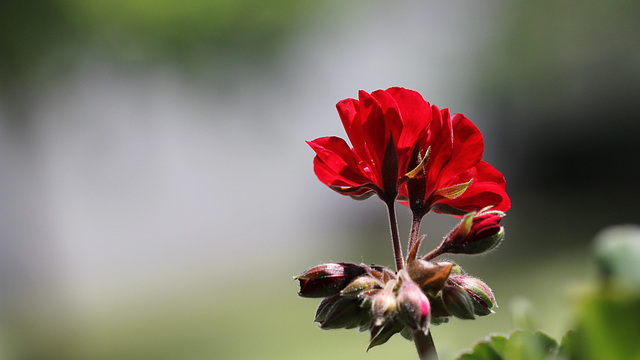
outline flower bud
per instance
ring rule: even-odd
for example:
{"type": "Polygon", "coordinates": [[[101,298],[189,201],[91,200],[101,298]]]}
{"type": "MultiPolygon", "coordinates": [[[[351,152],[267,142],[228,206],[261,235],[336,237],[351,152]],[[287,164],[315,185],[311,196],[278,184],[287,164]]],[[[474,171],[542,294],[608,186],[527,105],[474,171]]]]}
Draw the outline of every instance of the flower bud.
{"type": "Polygon", "coordinates": [[[461,275],[455,275],[450,277],[450,281],[465,290],[471,297],[474,307],[474,313],[479,316],[486,316],[494,312],[490,309],[496,305],[495,297],[491,289],[483,282],[477,278],[461,275]]]}
{"type": "Polygon", "coordinates": [[[437,296],[428,296],[430,304],[431,316],[431,323],[433,323],[435,318],[439,318],[450,317],[451,315],[447,310],[444,304],[441,294],[437,296]]]}
{"type": "Polygon", "coordinates": [[[429,328],[431,313],[429,300],[422,290],[409,276],[404,270],[401,270],[404,275],[402,278],[402,284],[398,290],[397,295],[397,306],[400,319],[409,327],[413,330],[422,332],[426,334],[429,328]]]}
{"type": "Polygon", "coordinates": [[[306,297],[325,297],[337,294],[346,286],[359,276],[366,273],[366,269],[362,266],[350,263],[326,263],[314,267],[295,277],[300,283],[300,287],[299,296],[306,297]]]}
{"type": "Polygon", "coordinates": [[[343,297],[336,296],[329,298],[331,299],[322,309],[318,308],[318,314],[316,317],[316,321],[320,322],[320,329],[326,329],[353,328],[358,326],[365,321],[365,316],[368,315],[366,311],[360,307],[361,300],[354,297],[343,297]]]}
{"type": "Polygon", "coordinates": [[[443,253],[478,254],[491,250],[501,242],[504,236],[504,228],[498,224],[506,214],[499,211],[484,211],[477,214],[472,213],[466,216],[461,222],[445,239],[441,246],[443,253]]]}
{"type": "Polygon", "coordinates": [[[376,293],[372,299],[371,308],[372,324],[374,327],[381,326],[389,320],[395,316],[397,310],[396,303],[396,298],[392,291],[385,289],[376,293]]]}
{"type": "Polygon", "coordinates": [[[361,293],[367,291],[377,288],[382,288],[382,283],[377,279],[373,277],[366,275],[362,275],[354,280],[345,287],[340,293],[341,296],[356,296],[361,293]]]}
{"type": "Polygon", "coordinates": [[[448,285],[443,288],[442,293],[442,298],[445,308],[449,314],[459,318],[471,320],[475,319],[474,305],[471,296],[463,289],[456,285],[448,285]]]}

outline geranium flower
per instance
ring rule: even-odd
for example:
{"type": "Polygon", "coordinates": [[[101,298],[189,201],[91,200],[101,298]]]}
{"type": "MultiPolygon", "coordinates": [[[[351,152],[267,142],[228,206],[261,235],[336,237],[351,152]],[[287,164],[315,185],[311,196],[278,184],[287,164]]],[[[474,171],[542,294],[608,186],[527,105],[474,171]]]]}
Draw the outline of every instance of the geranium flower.
{"type": "Polygon", "coordinates": [[[337,109],[352,147],[342,138],[332,136],[320,138],[307,142],[317,154],[314,160],[314,170],[319,180],[341,194],[363,199],[376,193],[386,203],[395,201],[399,186],[409,177],[417,164],[410,168],[410,163],[419,139],[425,136],[432,116],[431,106],[415,91],[397,87],[379,90],[370,94],[360,90],[358,99],[344,99],[337,104],[337,109]]]}
{"type": "MultiPolygon", "coordinates": [[[[473,123],[463,115],[457,113],[451,116],[448,109],[439,110],[436,106],[432,106],[433,115],[429,130],[420,140],[420,154],[425,153],[429,149],[428,159],[420,175],[410,180],[400,189],[400,194],[406,198],[415,215],[422,216],[432,209],[436,212],[461,215],[491,206],[493,210],[504,211],[509,210],[511,203],[505,189],[505,181],[503,175],[489,164],[481,160],[484,148],[483,136],[473,123]]],[[[413,159],[414,164],[421,159],[413,159]]]]}

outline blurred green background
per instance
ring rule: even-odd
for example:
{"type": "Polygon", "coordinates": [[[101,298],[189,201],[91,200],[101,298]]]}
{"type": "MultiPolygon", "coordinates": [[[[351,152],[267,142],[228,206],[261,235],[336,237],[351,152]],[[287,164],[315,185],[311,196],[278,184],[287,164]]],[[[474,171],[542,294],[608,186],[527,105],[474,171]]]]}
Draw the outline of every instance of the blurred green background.
{"type": "MultiPolygon", "coordinates": [[[[505,220],[507,238],[499,249],[488,256],[455,258],[467,271],[492,285],[500,306],[496,314],[473,322],[453,321],[432,331],[443,360],[451,358],[491,332],[507,332],[519,323],[518,308],[534,308],[536,325],[558,337],[572,325],[572,292],[592,276],[591,239],[606,225],[637,222],[640,121],[640,2],[628,0],[576,4],[570,1],[372,1],[94,0],[0,1],[0,359],[225,359],[416,358],[414,346],[400,337],[365,354],[369,336],[352,331],[319,331],[311,321],[318,301],[298,298],[292,276],[319,262],[342,261],[393,264],[384,207],[377,199],[356,202],[327,190],[312,174],[312,152],[303,141],[326,135],[345,136],[333,105],[344,98],[357,96],[357,91],[402,86],[419,91],[429,102],[467,115],[482,131],[486,142],[485,159],[505,174],[514,206],[505,220]]],[[[434,245],[455,223],[443,216],[431,215],[423,226],[428,245],[434,245]]],[[[406,209],[400,211],[402,229],[408,229],[406,209]]]]}

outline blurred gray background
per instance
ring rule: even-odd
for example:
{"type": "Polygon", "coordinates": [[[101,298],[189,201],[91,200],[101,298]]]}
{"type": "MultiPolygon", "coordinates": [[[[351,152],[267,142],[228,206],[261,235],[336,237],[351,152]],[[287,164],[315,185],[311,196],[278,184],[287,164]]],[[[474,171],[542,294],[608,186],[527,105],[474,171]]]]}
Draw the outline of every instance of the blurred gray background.
{"type": "MultiPolygon", "coordinates": [[[[303,141],[326,135],[345,136],[334,105],[338,100],[394,85],[417,90],[431,103],[465,114],[482,130],[486,142],[485,159],[505,174],[513,206],[505,221],[507,240],[490,256],[453,258],[471,273],[492,284],[500,305],[497,314],[471,322],[457,321],[432,329],[442,359],[449,359],[491,332],[506,332],[518,325],[517,308],[531,306],[538,326],[558,337],[571,326],[571,292],[591,275],[590,240],[606,225],[638,222],[638,165],[640,161],[640,2],[628,0],[574,4],[570,1],[407,1],[109,0],[0,1],[0,358],[22,360],[55,359],[227,359],[416,358],[414,346],[398,336],[384,346],[365,353],[369,335],[350,330],[320,332],[312,322],[317,301],[298,298],[292,277],[313,265],[329,261],[375,262],[393,266],[384,205],[374,198],[360,203],[332,192],[316,179],[312,170],[313,153],[303,141]]],[[[429,215],[422,229],[428,236],[424,249],[435,245],[456,222],[444,216],[429,215]]],[[[408,230],[408,211],[400,209],[401,230],[408,230]]]]}

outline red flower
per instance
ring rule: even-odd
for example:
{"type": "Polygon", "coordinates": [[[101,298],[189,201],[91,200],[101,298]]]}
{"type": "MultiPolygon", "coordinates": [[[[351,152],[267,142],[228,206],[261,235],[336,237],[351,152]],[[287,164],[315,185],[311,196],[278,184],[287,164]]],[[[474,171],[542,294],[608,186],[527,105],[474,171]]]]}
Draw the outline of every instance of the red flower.
{"type": "MultiPolygon", "coordinates": [[[[436,106],[432,106],[433,115],[428,132],[420,140],[420,153],[424,154],[430,148],[428,160],[422,171],[422,175],[409,180],[399,193],[404,196],[415,214],[422,216],[432,209],[437,212],[458,215],[480,210],[488,206],[493,206],[492,210],[505,211],[510,208],[510,200],[505,190],[505,181],[503,175],[487,163],[481,160],[484,147],[482,135],[472,122],[461,114],[455,114],[451,117],[448,109],[439,110],[436,106]]],[[[414,164],[419,160],[413,159],[414,164]]]]}
{"type": "Polygon", "coordinates": [[[430,104],[424,100],[418,92],[401,88],[396,87],[385,90],[379,90],[369,94],[364,91],[359,91],[359,99],[344,99],[337,104],[337,109],[349,139],[353,147],[349,146],[346,141],[338,137],[324,137],[307,142],[317,154],[314,160],[314,170],[320,181],[342,194],[360,198],[367,197],[375,193],[384,201],[391,202],[395,200],[399,187],[406,179],[407,173],[417,165],[410,167],[411,159],[419,139],[426,135],[432,114],[430,104]]]}

